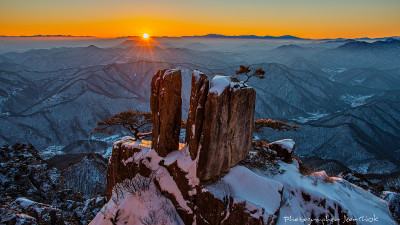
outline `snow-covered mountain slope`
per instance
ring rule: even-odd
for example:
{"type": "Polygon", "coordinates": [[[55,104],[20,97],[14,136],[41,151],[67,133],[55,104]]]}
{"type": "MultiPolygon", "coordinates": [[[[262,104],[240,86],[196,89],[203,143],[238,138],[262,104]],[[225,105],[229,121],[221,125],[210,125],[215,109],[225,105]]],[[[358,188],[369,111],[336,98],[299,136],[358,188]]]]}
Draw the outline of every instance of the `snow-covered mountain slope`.
{"type": "MultiPolygon", "coordinates": [[[[356,224],[369,224],[369,220],[373,220],[382,224],[395,224],[388,210],[387,202],[386,202],[361,188],[350,183],[344,179],[333,177],[328,177],[324,171],[314,173],[308,176],[301,175],[298,168],[295,160],[293,164],[280,163],[279,169],[283,171],[273,176],[267,172],[256,169],[252,170],[257,174],[271,178],[281,183],[284,187],[282,198],[283,203],[280,209],[279,218],[277,224],[296,224],[297,220],[312,218],[324,220],[328,218],[320,215],[329,214],[329,210],[342,208],[347,215],[339,216],[341,220],[356,221],[356,224]]],[[[336,220],[328,220],[326,224],[330,224],[336,220]]]]}
{"type": "Polygon", "coordinates": [[[307,156],[316,155],[322,158],[338,160],[348,167],[361,173],[384,173],[397,171],[399,167],[399,161],[397,153],[400,143],[399,130],[398,126],[400,116],[399,112],[400,103],[389,101],[379,101],[342,111],[315,121],[311,121],[302,125],[299,132],[291,132],[281,133],[269,130],[265,130],[261,136],[269,140],[279,139],[285,137],[294,139],[298,144],[296,147],[297,154],[307,156]]]}
{"type": "Polygon", "coordinates": [[[370,68],[353,69],[347,70],[343,72],[336,75],[335,77],[335,81],[346,84],[350,84],[354,86],[358,86],[357,85],[365,87],[381,89],[382,90],[391,90],[398,89],[400,85],[400,69],[381,70],[379,69],[368,67],[370,68]]]}
{"type": "MultiPolygon", "coordinates": [[[[3,71],[1,75],[10,79],[1,81],[9,88],[3,92],[12,92],[12,94],[8,94],[0,104],[2,115],[0,119],[3,125],[0,129],[2,143],[11,143],[19,141],[27,141],[32,143],[40,149],[52,145],[61,145],[66,146],[80,140],[88,140],[90,131],[96,126],[96,122],[121,111],[131,109],[135,109],[143,111],[149,111],[149,83],[157,68],[165,66],[171,67],[175,65],[142,61],[137,63],[119,64],[114,64],[106,66],[99,66],[82,69],[71,69],[48,72],[22,72],[18,74],[3,71]],[[19,90],[13,92],[14,84],[16,79],[25,83],[19,90]]],[[[183,84],[190,87],[191,73],[186,68],[183,72],[183,84]]],[[[188,96],[191,88],[187,88],[183,90],[183,96],[188,96]]],[[[187,102],[189,97],[184,97],[182,101],[187,102]]]]}
{"type": "MultiPolygon", "coordinates": [[[[296,119],[300,123],[330,115],[338,115],[341,111],[375,101],[380,101],[388,99],[398,101],[400,92],[394,89],[399,79],[395,55],[398,49],[378,46],[394,46],[398,42],[379,42],[373,45],[388,53],[369,56],[364,56],[366,46],[358,43],[359,47],[343,50],[350,47],[346,45],[339,49],[311,48],[304,43],[282,43],[283,46],[269,51],[270,44],[262,42],[237,43],[224,48],[223,43],[217,42],[207,46],[218,46],[218,50],[199,50],[173,47],[186,45],[178,40],[171,44],[157,43],[146,44],[129,41],[111,48],[100,48],[93,46],[74,48],[61,48],[34,50],[21,53],[8,53],[0,55],[0,136],[0,144],[20,142],[31,142],[41,151],[56,146],[67,153],[73,151],[96,152],[102,154],[113,144],[104,137],[90,137],[89,133],[96,126],[96,122],[121,111],[131,109],[149,111],[150,79],[159,68],[176,67],[182,69],[183,79],[183,119],[187,116],[191,77],[191,71],[197,68],[211,77],[216,74],[233,75],[240,64],[247,64],[254,68],[263,67],[266,72],[266,78],[261,80],[252,77],[248,83],[256,89],[256,117],[277,119],[287,121],[296,119]],[[99,141],[95,151],[84,149],[81,144],[92,139],[99,141]],[[361,57],[362,61],[356,61],[361,57]]],[[[341,125],[323,124],[303,125],[301,131],[292,137],[299,143],[299,153],[316,154],[321,156],[346,160],[357,157],[361,160],[377,157],[372,172],[394,171],[395,167],[373,152],[381,148],[382,141],[389,142],[389,147],[385,149],[384,159],[394,154],[396,142],[395,136],[380,134],[362,134],[365,127],[358,124],[352,125],[353,121],[343,117],[338,117],[347,121],[334,120],[341,125]],[[333,148],[324,148],[325,143],[333,148]],[[302,140],[312,139],[309,143],[302,140]],[[378,162],[384,162],[383,166],[378,162]]],[[[371,129],[385,127],[385,121],[379,120],[371,129]]],[[[269,134],[272,140],[279,134],[269,134]]],[[[117,135],[123,135],[121,131],[117,131],[117,135]]],[[[392,122],[400,119],[395,116],[392,122]]]]}

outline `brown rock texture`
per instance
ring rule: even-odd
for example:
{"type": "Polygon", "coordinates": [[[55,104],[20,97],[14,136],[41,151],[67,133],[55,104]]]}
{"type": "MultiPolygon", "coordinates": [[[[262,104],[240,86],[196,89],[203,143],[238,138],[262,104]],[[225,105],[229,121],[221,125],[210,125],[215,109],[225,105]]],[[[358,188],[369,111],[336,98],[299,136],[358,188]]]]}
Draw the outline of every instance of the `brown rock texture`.
{"type": "Polygon", "coordinates": [[[185,141],[189,147],[190,151],[191,158],[194,160],[196,157],[198,152],[198,148],[201,136],[204,119],[205,111],[205,106],[209,89],[209,81],[206,75],[198,70],[194,70],[192,74],[192,80],[191,91],[189,112],[187,121],[185,141]]]}
{"type": "Polygon", "coordinates": [[[228,172],[230,168],[236,165],[242,160],[246,158],[251,147],[253,131],[254,131],[254,114],[256,93],[254,89],[246,85],[241,84],[237,79],[225,76],[216,76],[211,82],[209,93],[207,97],[204,121],[200,143],[200,150],[197,173],[200,180],[205,181],[217,178],[228,172]]]}
{"type": "Polygon", "coordinates": [[[229,194],[222,199],[220,199],[199,182],[195,182],[196,178],[192,176],[190,167],[186,164],[191,163],[196,164],[196,160],[191,160],[190,153],[175,152],[165,157],[159,157],[156,153],[151,154],[148,148],[141,147],[140,143],[136,144],[133,139],[126,138],[115,143],[109,163],[109,169],[107,175],[107,197],[110,201],[113,187],[117,184],[134,177],[138,174],[144,177],[150,178],[162,195],[170,200],[179,216],[185,224],[223,224],[242,224],[246,225],[255,224],[275,224],[279,209],[272,215],[267,214],[264,209],[242,199],[235,198],[229,194]],[[173,178],[167,183],[162,181],[166,175],[173,178]],[[169,189],[164,187],[172,187],[176,185],[179,190],[169,189]],[[177,157],[173,157],[174,154],[181,154],[177,157]]]}
{"type": "Polygon", "coordinates": [[[181,71],[176,69],[164,69],[159,71],[153,76],[151,84],[151,91],[150,106],[152,113],[153,127],[152,148],[156,150],[160,156],[165,156],[170,152],[179,149],[179,138],[181,122],[182,105],[181,90],[182,82],[181,71]]]}
{"type": "MultiPolygon", "coordinates": [[[[136,176],[139,172],[142,176],[149,177],[151,171],[141,163],[134,162],[122,163],[126,160],[134,156],[134,154],[139,152],[142,150],[139,148],[128,148],[122,145],[125,142],[130,140],[122,140],[115,143],[113,149],[112,153],[109,160],[107,174],[107,180],[106,193],[107,201],[110,200],[112,194],[112,190],[115,185],[122,182],[126,179],[130,179],[136,176]]],[[[132,138],[131,141],[135,141],[132,138]]]]}

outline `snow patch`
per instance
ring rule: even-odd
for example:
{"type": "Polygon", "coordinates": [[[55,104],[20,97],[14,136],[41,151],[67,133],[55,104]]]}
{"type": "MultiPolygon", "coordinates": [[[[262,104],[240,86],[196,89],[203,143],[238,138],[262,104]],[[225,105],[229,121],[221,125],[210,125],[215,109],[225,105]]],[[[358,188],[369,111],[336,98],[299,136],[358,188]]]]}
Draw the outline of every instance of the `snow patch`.
{"type": "Polygon", "coordinates": [[[293,119],[293,120],[300,123],[305,123],[310,121],[317,120],[324,117],[329,115],[329,114],[317,112],[311,113],[313,112],[308,112],[310,113],[306,113],[310,115],[309,117],[299,117],[295,119],[293,119]]]}
{"type": "MultiPolygon", "coordinates": [[[[395,224],[388,209],[387,202],[375,196],[371,193],[341,178],[332,178],[332,182],[324,182],[324,177],[327,176],[324,171],[315,173],[311,176],[304,176],[300,174],[297,161],[294,159],[292,164],[287,164],[283,162],[279,162],[281,170],[286,172],[272,175],[265,171],[254,169],[252,170],[258,174],[273,179],[284,185],[283,194],[283,205],[281,206],[277,225],[291,224],[295,224],[294,222],[290,223],[284,219],[289,217],[293,218],[303,218],[308,217],[311,210],[317,210],[317,206],[310,201],[310,204],[305,200],[302,193],[314,200],[321,200],[325,199],[326,205],[334,209],[336,204],[340,204],[343,209],[347,209],[348,215],[357,219],[361,218],[362,216],[371,218],[375,216],[378,217],[379,224],[395,224]]],[[[371,224],[370,222],[362,221],[357,221],[357,224],[371,224]]],[[[318,211],[314,211],[316,217],[318,218],[318,211]]]]}
{"type": "Polygon", "coordinates": [[[373,95],[360,95],[354,96],[347,94],[342,96],[341,95],[340,99],[352,107],[355,107],[360,106],[366,104],[366,100],[371,97],[373,97],[373,95]]]}
{"type": "MultiPolygon", "coordinates": [[[[185,177],[188,181],[188,182],[191,187],[195,187],[197,185],[201,182],[200,181],[197,176],[197,160],[198,156],[195,160],[192,160],[190,154],[188,146],[184,146],[181,151],[175,151],[168,154],[164,159],[164,164],[168,166],[169,165],[174,164],[172,163],[177,162],[177,166],[183,171],[187,173],[185,177]]],[[[193,195],[196,194],[196,190],[197,189],[193,188],[193,190],[189,191],[189,195],[193,195]]]]}
{"type": "Polygon", "coordinates": [[[343,72],[347,70],[346,68],[322,68],[321,70],[326,73],[330,75],[328,79],[334,82],[335,82],[335,81],[334,77],[338,74],[343,72]]]}
{"type": "Polygon", "coordinates": [[[220,96],[225,89],[229,86],[230,86],[231,80],[232,79],[228,76],[216,75],[211,81],[210,88],[209,92],[214,93],[215,93],[220,96]]]}
{"type": "Polygon", "coordinates": [[[171,225],[183,225],[183,222],[177,213],[171,201],[160,193],[152,182],[151,182],[148,190],[144,191],[140,191],[140,194],[131,194],[125,191],[122,197],[117,201],[110,200],[101,210],[96,216],[90,224],[95,225],[112,225],[111,220],[118,220],[117,224],[130,224],[134,225],[145,224],[155,224],[159,223],[171,225]]]}
{"type": "Polygon", "coordinates": [[[198,82],[200,80],[201,76],[201,75],[205,75],[205,74],[197,69],[196,68],[193,72],[194,78],[195,78],[195,82],[198,82]]]}
{"type": "MultiPolygon", "coordinates": [[[[230,195],[239,201],[241,200],[263,207],[268,215],[272,215],[279,209],[281,201],[281,194],[283,187],[281,183],[262,176],[260,176],[243,166],[236,166],[231,168],[227,175],[224,176],[219,183],[213,184],[206,187],[207,189],[201,191],[211,190],[210,191],[213,195],[222,200],[225,196],[223,195],[230,195]]],[[[249,204],[250,208],[251,204],[249,204]]]]}
{"type": "Polygon", "coordinates": [[[289,154],[292,153],[294,146],[295,146],[295,142],[291,139],[285,139],[277,141],[276,141],[269,144],[277,144],[283,148],[286,149],[289,154]]]}

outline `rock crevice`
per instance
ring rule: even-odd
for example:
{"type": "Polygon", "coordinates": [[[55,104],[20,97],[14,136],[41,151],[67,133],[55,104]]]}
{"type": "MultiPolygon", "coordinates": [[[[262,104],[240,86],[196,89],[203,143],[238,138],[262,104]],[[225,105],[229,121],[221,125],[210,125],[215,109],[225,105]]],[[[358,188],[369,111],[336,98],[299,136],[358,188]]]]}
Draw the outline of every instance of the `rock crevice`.
{"type": "Polygon", "coordinates": [[[151,91],[150,106],[152,113],[153,130],[152,143],[152,148],[155,149],[160,156],[166,156],[168,153],[179,149],[179,138],[181,122],[182,106],[181,90],[182,80],[181,71],[176,69],[164,69],[159,71],[153,76],[151,84],[151,91]]]}

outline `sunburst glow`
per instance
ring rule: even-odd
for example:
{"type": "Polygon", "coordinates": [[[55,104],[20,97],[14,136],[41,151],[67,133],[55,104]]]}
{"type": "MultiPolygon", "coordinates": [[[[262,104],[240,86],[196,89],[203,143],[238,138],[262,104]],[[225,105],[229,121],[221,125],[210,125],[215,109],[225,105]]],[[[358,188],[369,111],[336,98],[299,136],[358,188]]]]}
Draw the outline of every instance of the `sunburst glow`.
{"type": "Polygon", "coordinates": [[[144,32],[143,37],[145,39],[149,38],[149,36],[146,32],[145,34],[144,32]]]}

